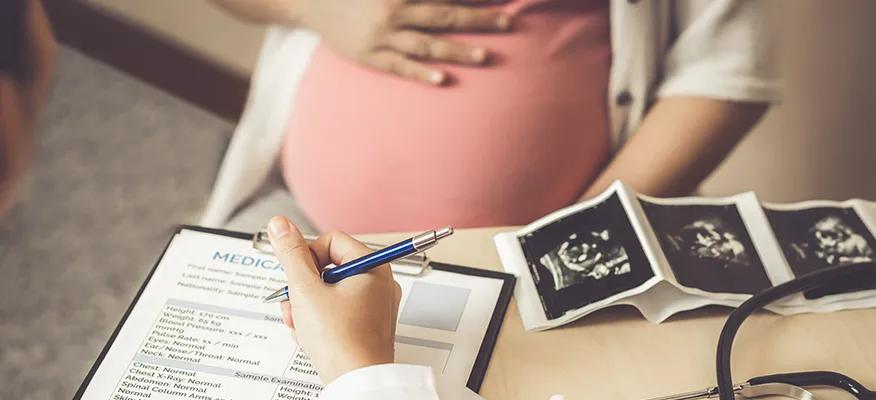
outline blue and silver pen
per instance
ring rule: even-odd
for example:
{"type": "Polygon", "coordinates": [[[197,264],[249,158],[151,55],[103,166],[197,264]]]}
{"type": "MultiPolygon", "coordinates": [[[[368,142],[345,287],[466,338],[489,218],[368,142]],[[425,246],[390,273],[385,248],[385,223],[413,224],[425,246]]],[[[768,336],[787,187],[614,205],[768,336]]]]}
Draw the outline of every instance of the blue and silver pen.
{"type": "MultiPolygon", "coordinates": [[[[450,226],[440,229],[426,232],[413,237],[338,266],[323,270],[321,277],[325,283],[336,283],[348,277],[366,272],[380,265],[424,251],[434,246],[439,240],[451,235],[454,231],[450,226]]],[[[284,287],[265,297],[264,303],[272,303],[288,299],[288,287],[284,287]]]]}

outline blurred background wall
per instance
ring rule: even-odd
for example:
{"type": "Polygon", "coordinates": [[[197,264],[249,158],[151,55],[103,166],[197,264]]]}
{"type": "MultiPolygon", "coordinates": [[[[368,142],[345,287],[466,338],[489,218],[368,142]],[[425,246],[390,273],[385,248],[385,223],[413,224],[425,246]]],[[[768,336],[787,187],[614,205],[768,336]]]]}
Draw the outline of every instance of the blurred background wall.
{"type": "Polygon", "coordinates": [[[265,29],[257,25],[248,24],[227,14],[206,0],[84,0],[89,3],[151,30],[206,57],[226,66],[243,76],[249,76],[254,66],[265,29]]]}
{"type": "Polygon", "coordinates": [[[770,201],[790,201],[811,198],[836,198],[860,197],[876,200],[876,124],[876,49],[872,42],[876,35],[876,0],[763,0],[772,3],[772,13],[782,42],[781,51],[782,70],[785,78],[785,93],[783,103],[777,106],[725,164],[703,187],[705,193],[722,194],[755,189],[761,197],[770,201]]]}
{"type": "MultiPolygon", "coordinates": [[[[876,0],[762,0],[771,2],[771,13],[776,25],[786,90],[784,99],[703,187],[703,194],[718,195],[754,190],[764,199],[770,201],[790,201],[813,198],[836,198],[862,197],[876,200],[876,180],[871,176],[876,169],[876,81],[873,74],[876,69],[876,53],[871,39],[876,38],[876,0]]],[[[264,29],[234,20],[203,0],[88,0],[93,4],[150,29],[245,76],[252,70],[264,29]]]]}

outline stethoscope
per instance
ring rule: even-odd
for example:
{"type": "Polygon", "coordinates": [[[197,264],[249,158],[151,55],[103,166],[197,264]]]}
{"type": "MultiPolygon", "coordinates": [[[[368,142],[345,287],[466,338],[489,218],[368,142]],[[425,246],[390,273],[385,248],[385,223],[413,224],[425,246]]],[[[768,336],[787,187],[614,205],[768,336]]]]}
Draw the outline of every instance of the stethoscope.
{"type": "Polygon", "coordinates": [[[743,322],[754,312],[775,301],[796,293],[820,288],[829,284],[836,284],[852,286],[856,283],[864,282],[876,284],[876,263],[868,262],[842,266],[834,266],[816,271],[779,285],[767,289],[747,300],[731,313],[722,329],[717,347],[716,368],[718,386],[697,391],[657,398],[651,400],[684,400],[707,399],[733,400],[738,397],[748,399],[767,396],[777,396],[803,400],[814,400],[815,396],[805,388],[814,386],[838,388],[851,394],[859,400],[876,400],[876,392],[870,390],[850,377],[836,372],[824,371],[797,372],[762,376],[753,378],[741,384],[734,384],[731,375],[731,348],[736,335],[743,322]]]}

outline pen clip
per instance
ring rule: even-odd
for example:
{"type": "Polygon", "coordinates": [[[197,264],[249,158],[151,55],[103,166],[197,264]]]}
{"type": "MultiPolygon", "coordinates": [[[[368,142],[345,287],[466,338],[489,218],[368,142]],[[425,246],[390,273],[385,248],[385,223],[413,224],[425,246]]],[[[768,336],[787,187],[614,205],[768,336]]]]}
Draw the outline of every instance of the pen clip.
{"type": "MultiPolygon", "coordinates": [[[[425,273],[429,269],[431,261],[427,256],[425,252],[421,252],[394,261],[390,263],[393,273],[408,276],[419,276],[425,273]]],[[[262,228],[252,236],[252,248],[262,253],[271,254],[275,254],[268,238],[268,233],[266,228],[262,228]]],[[[385,245],[364,242],[365,245],[373,250],[377,250],[382,249],[385,245]]],[[[313,241],[318,237],[311,235],[303,235],[307,241],[313,241]]]]}

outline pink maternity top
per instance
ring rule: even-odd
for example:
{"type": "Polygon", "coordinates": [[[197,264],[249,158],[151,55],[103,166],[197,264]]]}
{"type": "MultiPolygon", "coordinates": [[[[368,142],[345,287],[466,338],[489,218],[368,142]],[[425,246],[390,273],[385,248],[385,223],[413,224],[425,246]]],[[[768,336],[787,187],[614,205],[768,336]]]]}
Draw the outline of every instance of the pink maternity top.
{"type": "Polygon", "coordinates": [[[602,167],[609,151],[606,95],[611,56],[608,0],[513,0],[505,6],[514,16],[514,32],[494,35],[452,35],[448,37],[490,50],[492,63],[486,68],[443,66],[454,79],[449,87],[432,87],[370,70],[340,58],[325,47],[318,48],[299,88],[281,157],[284,179],[310,219],[319,229],[358,232],[415,231],[450,225],[458,228],[522,224],[576,201],[602,167]]]}

